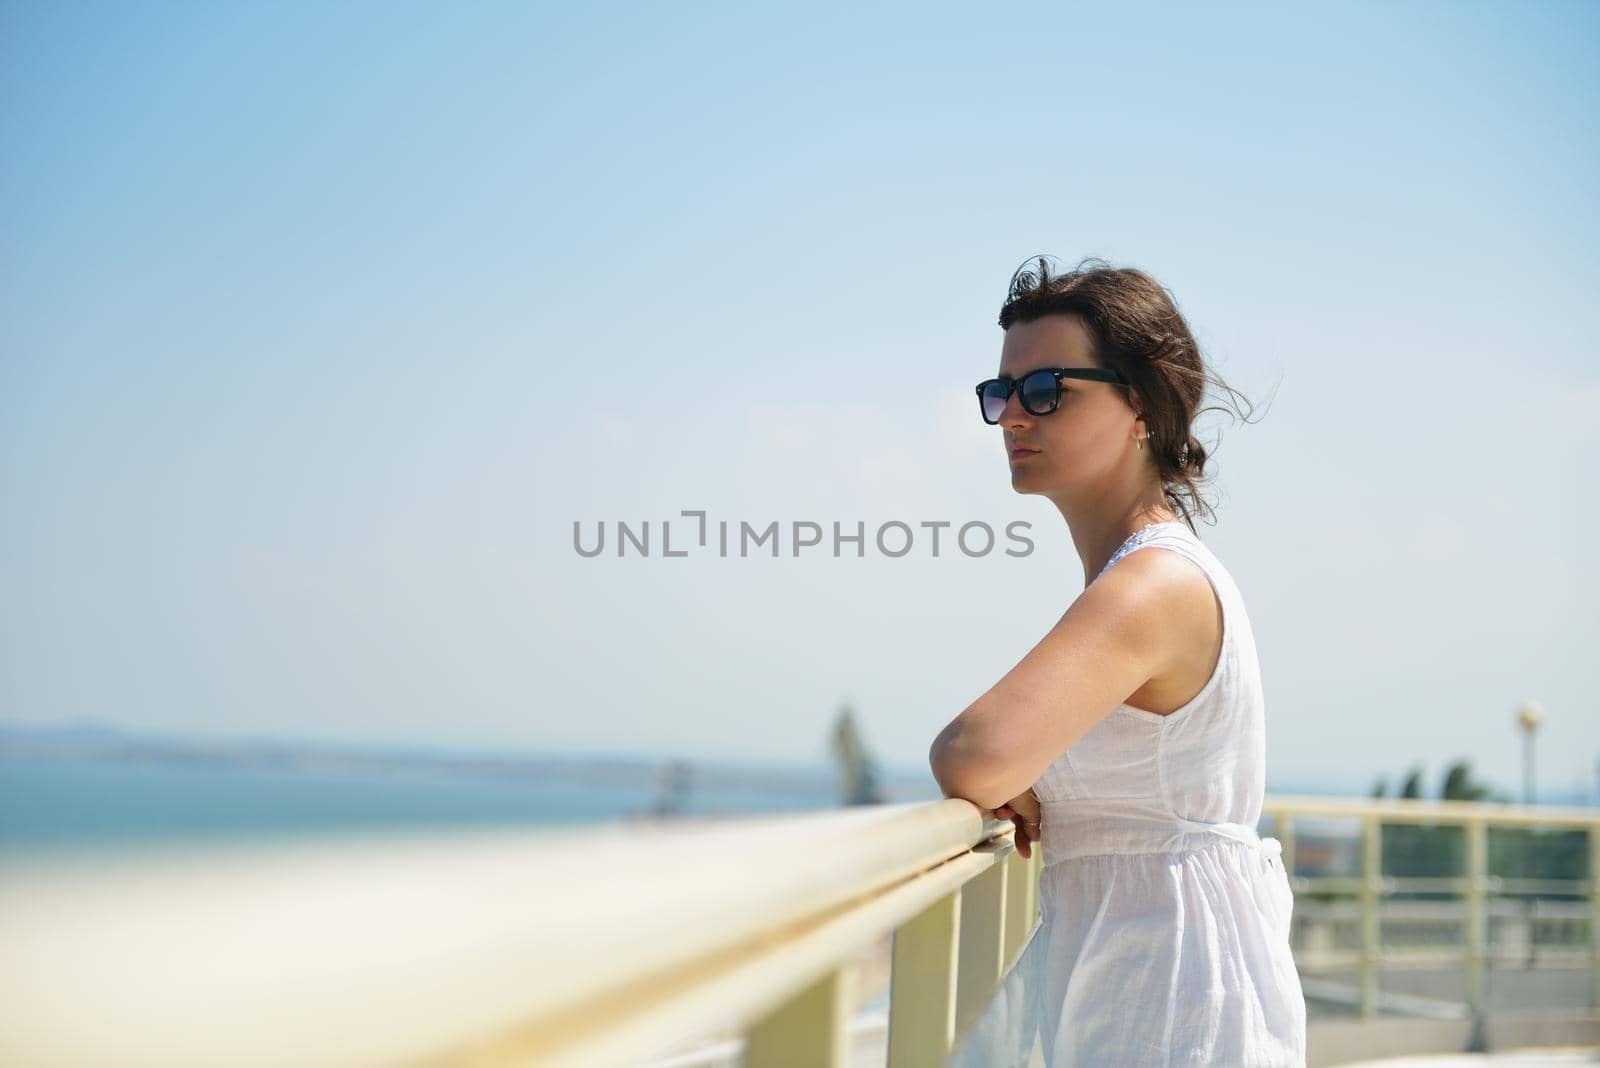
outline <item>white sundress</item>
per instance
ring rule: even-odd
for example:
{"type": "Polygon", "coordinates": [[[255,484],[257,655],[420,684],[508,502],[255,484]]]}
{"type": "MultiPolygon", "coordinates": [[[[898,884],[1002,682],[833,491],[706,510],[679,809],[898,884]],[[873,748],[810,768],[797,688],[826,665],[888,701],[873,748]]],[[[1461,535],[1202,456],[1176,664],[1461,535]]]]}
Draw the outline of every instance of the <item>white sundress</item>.
{"type": "Polygon", "coordinates": [[[1288,939],[1293,899],[1278,840],[1258,836],[1265,777],[1263,693],[1255,643],[1239,591],[1217,558],[1181,521],[1146,525],[1119,546],[1100,574],[1137,549],[1155,546],[1177,552],[1201,567],[1223,608],[1222,650],[1213,675],[1193,699],[1167,716],[1122,704],[1052,763],[1033,787],[1041,805],[1040,918],[1011,972],[944,1065],[1025,1068],[1037,1039],[1047,1068],[1090,1066],[1302,1066],[1305,1062],[1305,1001],[1288,939]]]}

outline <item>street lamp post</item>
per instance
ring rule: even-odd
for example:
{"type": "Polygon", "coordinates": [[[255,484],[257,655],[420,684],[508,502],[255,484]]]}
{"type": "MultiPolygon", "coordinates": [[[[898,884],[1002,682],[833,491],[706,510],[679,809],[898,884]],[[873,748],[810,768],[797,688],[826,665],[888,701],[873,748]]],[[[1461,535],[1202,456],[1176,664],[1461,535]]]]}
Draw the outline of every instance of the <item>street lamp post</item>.
{"type": "Polygon", "coordinates": [[[1517,713],[1517,724],[1523,732],[1524,744],[1524,786],[1525,804],[1532,805],[1536,803],[1535,780],[1535,755],[1534,744],[1535,734],[1543,720],[1543,712],[1538,702],[1529,700],[1523,703],[1517,713]]]}

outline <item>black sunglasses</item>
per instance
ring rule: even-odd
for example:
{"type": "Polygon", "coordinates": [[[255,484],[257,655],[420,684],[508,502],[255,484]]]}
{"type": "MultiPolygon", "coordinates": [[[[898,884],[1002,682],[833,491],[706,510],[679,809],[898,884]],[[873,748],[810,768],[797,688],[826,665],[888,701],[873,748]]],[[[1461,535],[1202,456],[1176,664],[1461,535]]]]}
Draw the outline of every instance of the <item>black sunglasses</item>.
{"type": "Polygon", "coordinates": [[[1018,380],[995,378],[979,383],[976,388],[982,416],[987,425],[997,424],[1011,394],[1016,392],[1024,410],[1035,416],[1043,416],[1055,411],[1060,401],[1062,378],[1073,378],[1129,385],[1128,379],[1114,369],[1095,368],[1046,368],[1030,372],[1018,380]]]}

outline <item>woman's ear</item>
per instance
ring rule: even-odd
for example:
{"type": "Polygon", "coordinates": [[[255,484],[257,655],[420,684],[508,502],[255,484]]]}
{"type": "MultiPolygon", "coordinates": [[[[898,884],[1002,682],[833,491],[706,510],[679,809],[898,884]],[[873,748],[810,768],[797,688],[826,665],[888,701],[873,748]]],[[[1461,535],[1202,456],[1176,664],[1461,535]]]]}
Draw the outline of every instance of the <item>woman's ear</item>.
{"type": "Polygon", "coordinates": [[[1143,399],[1133,389],[1129,389],[1128,394],[1128,403],[1134,414],[1137,421],[1143,419],[1144,405],[1143,399]]]}

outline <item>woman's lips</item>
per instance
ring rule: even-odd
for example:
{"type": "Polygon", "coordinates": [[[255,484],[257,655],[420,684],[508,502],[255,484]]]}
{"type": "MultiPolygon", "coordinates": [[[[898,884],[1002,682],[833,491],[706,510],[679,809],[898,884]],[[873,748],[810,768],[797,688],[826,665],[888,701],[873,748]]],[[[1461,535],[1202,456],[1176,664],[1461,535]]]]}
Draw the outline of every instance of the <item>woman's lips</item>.
{"type": "Polygon", "coordinates": [[[1023,458],[1037,454],[1039,450],[1021,448],[1011,449],[1010,457],[1013,462],[1023,458]]]}

